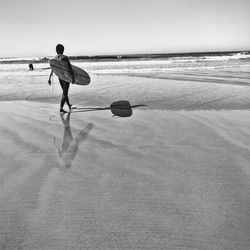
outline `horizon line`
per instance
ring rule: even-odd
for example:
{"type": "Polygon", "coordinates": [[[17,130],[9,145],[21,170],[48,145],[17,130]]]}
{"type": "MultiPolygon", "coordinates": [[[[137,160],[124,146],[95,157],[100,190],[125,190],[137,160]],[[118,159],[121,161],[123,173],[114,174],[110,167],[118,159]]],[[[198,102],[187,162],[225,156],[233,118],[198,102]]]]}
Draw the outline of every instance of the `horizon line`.
{"type": "MultiPolygon", "coordinates": [[[[148,52],[142,53],[120,53],[100,54],[84,54],[86,55],[81,54],[75,55],[68,55],[68,57],[107,57],[116,56],[114,57],[121,56],[133,56],[160,55],[174,55],[197,54],[216,53],[229,53],[250,52],[250,49],[244,49],[240,50],[211,50],[206,51],[180,52],[164,52],[146,53],[148,52]]],[[[1,59],[21,58],[39,57],[39,58],[43,59],[46,58],[55,56],[53,55],[49,55],[43,56],[35,55],[27,56],[29,55],[25,56],[0,56],[1,59]]]]}

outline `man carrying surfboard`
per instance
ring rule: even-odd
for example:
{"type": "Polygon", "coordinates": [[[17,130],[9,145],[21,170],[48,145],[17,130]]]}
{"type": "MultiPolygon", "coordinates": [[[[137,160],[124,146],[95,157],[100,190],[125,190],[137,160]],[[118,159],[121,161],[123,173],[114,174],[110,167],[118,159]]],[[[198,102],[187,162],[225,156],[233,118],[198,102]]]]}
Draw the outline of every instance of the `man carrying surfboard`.
{"type": "MultiPolygon", "coordinates": [[[[71,82],[68,82],[59,78],[59,81],[63,92],[62,94],[60,106],[60,113],[67,113],[63,108],[65,103],[65,101],[68,106],[70,110],[72,106],[69,101],[68,94],[70,83],[71,82]]],[[[57,56],[53,59],[55,59],[59,61],[63,61],[67,63],[68,67],[68,69],[72,77],[72,83],[76,82],[75,81],[75,78],[73,70],[70,62],[68,57],[62,53],[64,53],[64,47],[62,44],[58,44],[56,47],[57,56]]],[[[51,85],[51,78],[53,74],[53,70],[51,70],[51,73],[49,77],[48,84],[51,85]]]]}

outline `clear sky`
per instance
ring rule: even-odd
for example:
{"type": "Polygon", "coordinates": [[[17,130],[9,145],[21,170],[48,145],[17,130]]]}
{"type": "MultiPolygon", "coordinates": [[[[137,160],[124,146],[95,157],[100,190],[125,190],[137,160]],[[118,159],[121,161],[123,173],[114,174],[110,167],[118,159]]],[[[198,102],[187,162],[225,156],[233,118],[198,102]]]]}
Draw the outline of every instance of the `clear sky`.
{"type": "Polygon", "coordinates": [[[207,51],[230,50],[250,50],[250,0],[0,0],[0,28],[1,32],[0,43],[0,57],[15,56],[43,56],[55,54],[55,47],[57,43],[62,43],[65,47],[65,54],[72,55],[122,54],[127,53],[161,53],[207,51]]]}

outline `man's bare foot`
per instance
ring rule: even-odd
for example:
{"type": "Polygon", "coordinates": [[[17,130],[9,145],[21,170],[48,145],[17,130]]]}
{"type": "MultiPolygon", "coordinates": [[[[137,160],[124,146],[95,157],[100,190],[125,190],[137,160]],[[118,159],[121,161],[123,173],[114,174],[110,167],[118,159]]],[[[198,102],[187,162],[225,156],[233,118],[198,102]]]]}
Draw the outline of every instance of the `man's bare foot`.
{"type": "Polygon", "coordinates": [[[65,110],[61,108],[60,111],[61,114],[67,113],[67,111],[65,111],[65,110]]]}

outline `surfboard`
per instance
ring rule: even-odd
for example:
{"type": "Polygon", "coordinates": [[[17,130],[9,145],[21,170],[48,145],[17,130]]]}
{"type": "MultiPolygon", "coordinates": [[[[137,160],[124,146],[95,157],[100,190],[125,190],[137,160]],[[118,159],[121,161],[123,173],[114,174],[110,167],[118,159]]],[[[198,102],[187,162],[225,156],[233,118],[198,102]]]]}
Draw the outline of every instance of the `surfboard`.
{"type": "MultiPolygon", "coordinates": [[[[52,59],[51,58],[50,63],[51,68],[56,75],[61,79],[68,82],[72,82],[72,77],[69,71],[67,62],[63,61],[61,61],[54,59],[52,59]]],[[[74,72],[75,80],[74,84],[83,85],[88,85],[90,82],[90,77],[88,73],[82,69],[76,66],[72,65],[71,64],[72,68],[73,72],[74,72]]]]}

